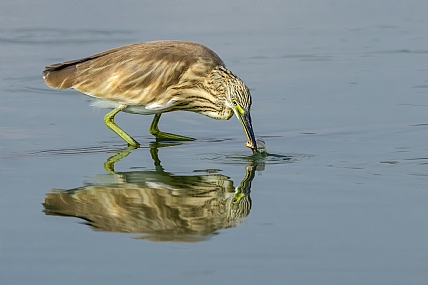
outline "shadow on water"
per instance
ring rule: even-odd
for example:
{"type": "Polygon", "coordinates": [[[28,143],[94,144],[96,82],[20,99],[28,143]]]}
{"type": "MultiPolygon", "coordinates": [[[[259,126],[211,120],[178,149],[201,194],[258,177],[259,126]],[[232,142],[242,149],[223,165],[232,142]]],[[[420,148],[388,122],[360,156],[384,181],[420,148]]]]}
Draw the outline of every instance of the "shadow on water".
{"type": "Polygon", "coordinates": [[[114,232],[142,234],[136,238],[153,241],[169,241],[192,242],[207,240],[221,229],[235,227],[241,223],[241,219],[249,215],[252,203],[250,196],[251,183],[255,176],[255,172],[259,163],[257,160],[249,161],[245,168],[244,176],[238,187],[234,187],[233,182],[228,176],[207,170],[202,175],[200,170],[194,170],[192,174],[186,175],[178,175],[165,171],[158,156],[159,147],[170,146],[167,144],[152,143],[150,147],[150,153],[154,163],[154,170],[142,171],[116,172],[114,168],[115,163],[129,155],[132,149],[125,149],[108,158],[104,165],[107,174],[96,175],[94,181],[82,187],[67,190],[59,189],[53,189],[47,193],[43,203],[45,215],[51,215],[77,217],[86,220],[88,225],[96,230],[114,232]]]}

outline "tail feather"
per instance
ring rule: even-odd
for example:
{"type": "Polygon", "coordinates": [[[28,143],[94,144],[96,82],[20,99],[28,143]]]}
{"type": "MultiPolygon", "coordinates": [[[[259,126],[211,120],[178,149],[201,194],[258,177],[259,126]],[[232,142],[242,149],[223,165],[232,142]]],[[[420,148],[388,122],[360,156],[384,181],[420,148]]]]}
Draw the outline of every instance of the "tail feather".
{"type": "Polygon", "coordinates": [[[89,62],[100,57],[110,54],[118,50],[120,48],[116,48],[103,52],[84,58],[53,64],[45,67],[44,71],[42,73],[45,81],[47,85],[53,88],[64,89],[72,87],[75,83],[76,79],[76,69],[79,64],[89,62]]]}
{"type": "Polygon", "coordinates": [[[53,64],[54,65],[47,66],[43,72],[43,77],[47,85],[53,88],[63,89],[72,87],[75,79],[75,75],[76,65],[67,64],[63,63],[53,64]]]}

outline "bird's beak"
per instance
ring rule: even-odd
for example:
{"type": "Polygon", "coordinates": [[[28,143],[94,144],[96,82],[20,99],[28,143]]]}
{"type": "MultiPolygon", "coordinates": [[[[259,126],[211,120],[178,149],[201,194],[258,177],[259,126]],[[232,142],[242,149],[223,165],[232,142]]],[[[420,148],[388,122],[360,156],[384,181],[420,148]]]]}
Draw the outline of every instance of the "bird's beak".
{"type": "Polygon", "coordinates": [[[235,108],[235,113],[237,116],[242,125],[245,132],[248,140],[246,144],[247,147],[252,149],[253,153],[257,152],[257,144],[254,133],[250,114],[249,110],[245,111],[240,108],[235,108]]]}

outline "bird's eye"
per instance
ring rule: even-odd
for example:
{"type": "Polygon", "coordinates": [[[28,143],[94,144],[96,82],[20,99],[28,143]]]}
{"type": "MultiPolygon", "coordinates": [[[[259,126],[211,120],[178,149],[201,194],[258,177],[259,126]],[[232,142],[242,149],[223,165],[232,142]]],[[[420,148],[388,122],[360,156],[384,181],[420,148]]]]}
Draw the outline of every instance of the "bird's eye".
{"type": "Polygon", "coordinates": [[[236,100],[232,100],[232,104],[235,106],[237,106],[237,104],[236,100]]]}

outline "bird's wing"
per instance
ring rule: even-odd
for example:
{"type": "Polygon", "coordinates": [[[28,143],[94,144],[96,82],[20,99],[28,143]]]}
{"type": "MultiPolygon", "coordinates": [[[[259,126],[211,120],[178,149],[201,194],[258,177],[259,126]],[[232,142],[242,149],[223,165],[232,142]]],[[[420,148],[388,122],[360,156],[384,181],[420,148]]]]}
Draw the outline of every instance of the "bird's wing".
{"type": "Polygon", "coordinates": [[[51,65],[46,67],[43,73],[46,83],[53,88],[73,88],[94,97],[121,102],[130,105],[149,105],[155,102],[160,105],[165,105],[171,98],[161,98],[160,94],[164,94],[166,90],[179,82],[189,69],[202,60],[204,68],[196,70],[198,76],[206,76],[215,66],[224,65],[221,59],[211,50],[199,44],[179,41],[158,41],[133,44],[113,49],[84,58],[51,65]]]}

